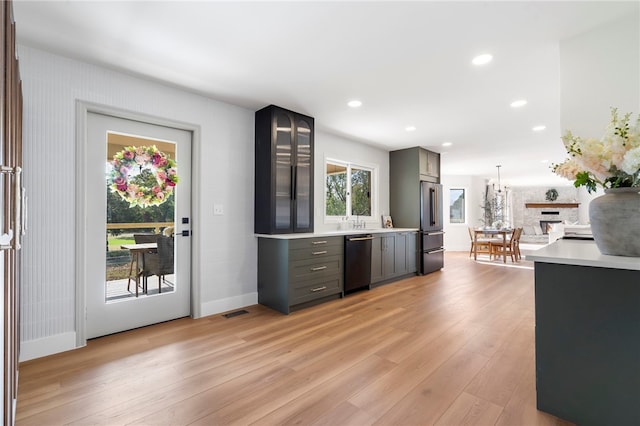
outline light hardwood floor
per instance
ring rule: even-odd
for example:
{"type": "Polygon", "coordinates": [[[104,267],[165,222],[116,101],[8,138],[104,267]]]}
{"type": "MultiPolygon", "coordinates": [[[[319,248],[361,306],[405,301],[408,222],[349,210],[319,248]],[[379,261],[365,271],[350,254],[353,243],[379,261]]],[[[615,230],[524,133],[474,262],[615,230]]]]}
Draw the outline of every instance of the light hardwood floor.
{"type": "Polygon", "coordinates": [[[20,364],[17,425],[91,424],[242,425],[432,425],[565,425],[570,424],[535,409],[533,264],[529,263],[475,262],[465,253],[447,253],[445,270],[430,275],[414,277],[285,316],[260,305],[246,308],[250,313],[230,318],[216,315],[196,320],[186,318],[89,341],[88,347],[20,364]]]}

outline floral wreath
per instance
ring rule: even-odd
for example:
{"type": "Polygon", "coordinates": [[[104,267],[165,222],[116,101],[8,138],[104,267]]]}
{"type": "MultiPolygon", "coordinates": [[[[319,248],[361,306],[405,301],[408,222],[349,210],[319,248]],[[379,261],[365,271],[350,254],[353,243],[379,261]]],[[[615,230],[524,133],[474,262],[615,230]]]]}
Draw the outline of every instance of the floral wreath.
{"type": "Polygon", "coordinates": [[[110,187],[112,192],[118,194],[133,207],[137,206],[142,207],[156,206],[165,202],[172,193],[179,180],[176,170],[177,165],[175,161],[169,158],[154,145],[137,147],[133,146],[126,147],[115,155],[110,163],[112,167],[110,174],[110,187]],[[138,174],[131,174],[136,169],[141,172],[145,169],[150,171],[156,179],[157,185],[147,186],[130,181],[138,174]]]}

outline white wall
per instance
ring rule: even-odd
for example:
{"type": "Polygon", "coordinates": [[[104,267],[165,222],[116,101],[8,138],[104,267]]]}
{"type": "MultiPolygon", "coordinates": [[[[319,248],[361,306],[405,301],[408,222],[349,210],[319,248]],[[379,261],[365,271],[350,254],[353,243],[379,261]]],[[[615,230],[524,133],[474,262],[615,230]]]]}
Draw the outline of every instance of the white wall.
{"type": "Polygon", "coordinates": [[[444,193],[443,208],[445,239],[444,237],[445,249],[449,251],[468,251],[470,247],[470,239],[468,231],[468,227],[476,227],[481,225],[480,220],[482,217],[482,199],[486,182],[485,178],[476,176],[445,175],[441,177],[444,193]],[[449,208],[450,204],[449,189],[465,189],[466,201],[466,218],[467,222],[464,224],[453,224],[449,222],[449,208]]]}
{"type": "Polygon", "coordinates": [[[620,113],[633,112],[635,118],[640,111],[640,28],[638,16],[630,16],[575,37],[560,42],[561,110],[561,128],[583,137],[601,137],[609,121],[611,107],[618,107],[620,113]]]}
{"type": "MultiPolygon", "coordinates": [[[[638,16],[630,16],[581,35],[562,41],[560,45],[561,87],[561,126],[563,130],[571,130],[573,134],[584,137],[601,138],[609,121],[611,107],[617,107],[620,115],[632,111],[634,120],[640,113],[640,28],[638,16]]],[[[580,223],[589,223],[588,206],[592,199],[604,193],[601,189],[590,195],[582,186],[578,193],[578,201],[582,204],[578,214],[580,223]]]]}
{"type": "MultiPolygon", "coordinates": [[[[201,290],[197,309],[204,316],[257,303],[257,243],[253,233],[254,195],[254,111],[213,100],[174,88],[23,46],[18,46],[24,94],[24,182],[29,198],[29,230],[23,245],[21,312],[21,361],[75,348],[76,337],[75,310],[75,161],[76,100],[80,100],[200,126],[200,142],[194,147],[192,228],[194,233],[192,281],[201,290]],[[224,216],[213,216],[213,204],[223,204],[224,216]]],[[[324,225],[324,158],[330,157],[378,167],[378,212],[389,212],[388,152],[318,131],[315,138],[315,230],[335,229],[335,224],[324,225]]]]}
{"type": "Polygon", "coordinates": [[[201,128],[201,139],[194,158],[194,186],[200,190],[194,194],[193,229],[199,243],[193,247],[194,258],[201,259],[193,264],[193,285],[200,286],[201,298],[196,309],[206,315],[256,303],[257,245],[253,232],[254,112],[183,91],[19,45],[19,55],[24,94],[24,186],[28,189],[29,205],[29,230],[24,240],[22,269],[21,320],[22,360],[73,348],[75,340],[75,184],[75,117],[76,99],[160,117],[196,124],[201,128]],[[224,204],[224,216],[213,216],[213,203],[224,204]]]}
{"type": "Polygon", "coordinates": [[[352,162],[365,166],[376,166],[378,171],[377,177],[378,199],[374,201],[374,218],[366,223],[367,228],[381,228],[381,222],[380,216],[389,213],[389,155],[388,151],[345,139],[328,133],[316,132],[315,137],[315,161],[314,204],[315,208],[314,227],[316,232],[330,231],[338,229],[338,224],[333,222],[325,223],[324,218],[324,194],[325,190],[324,161],[328,158],[352,162]]]}

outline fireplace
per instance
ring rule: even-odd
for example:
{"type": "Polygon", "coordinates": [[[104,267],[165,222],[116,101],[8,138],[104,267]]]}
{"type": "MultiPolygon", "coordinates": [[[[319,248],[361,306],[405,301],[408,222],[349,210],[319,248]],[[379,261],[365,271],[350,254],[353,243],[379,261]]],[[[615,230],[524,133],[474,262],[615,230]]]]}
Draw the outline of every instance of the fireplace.
{"type": "Polygon", "coordinates": [[[542,231],[542,233],[546,235],[547,234],[551,231],[552,227],[552,225],[557,223],[561,223],[564,221],[560,220],[540,220],[540,227],[542,231]]]}

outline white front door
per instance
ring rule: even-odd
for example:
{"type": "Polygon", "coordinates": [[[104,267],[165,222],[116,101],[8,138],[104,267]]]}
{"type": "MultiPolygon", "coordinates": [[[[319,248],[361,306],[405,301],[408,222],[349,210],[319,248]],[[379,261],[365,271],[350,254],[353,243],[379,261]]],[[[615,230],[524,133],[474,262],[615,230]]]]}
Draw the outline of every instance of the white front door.
{"type": "Polygon", "coordinates": [[[191,199],[191,132],[92,112],[88,112],[87,119],[85,202],[86,222],[84,246],[85,250],[86,338],[92,338],[190,315],[191,311],[190,211],[191,199]]]}

